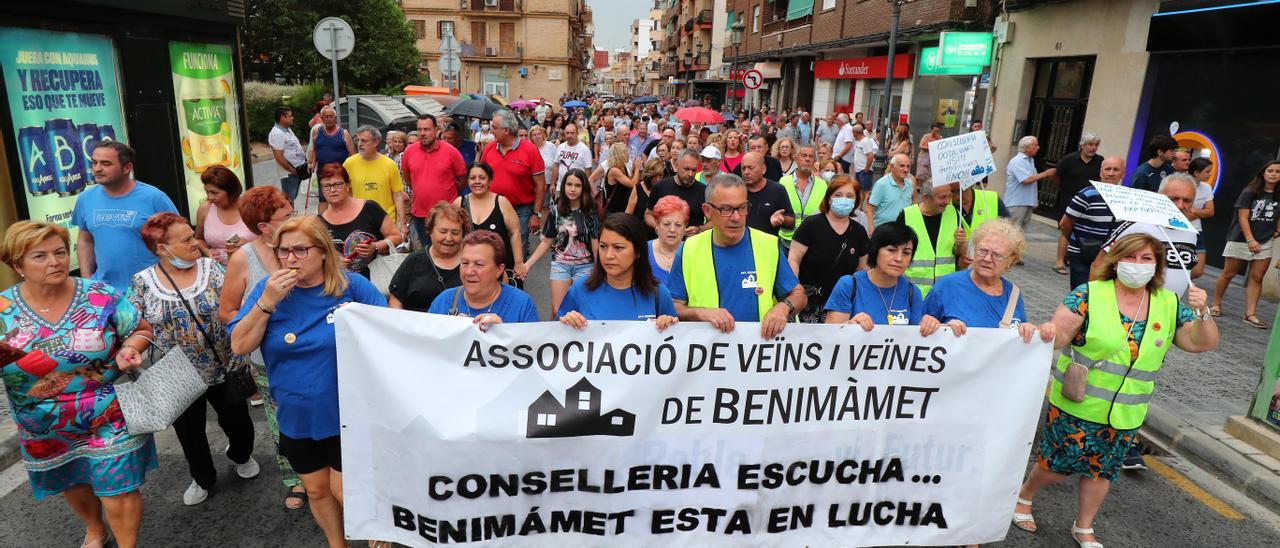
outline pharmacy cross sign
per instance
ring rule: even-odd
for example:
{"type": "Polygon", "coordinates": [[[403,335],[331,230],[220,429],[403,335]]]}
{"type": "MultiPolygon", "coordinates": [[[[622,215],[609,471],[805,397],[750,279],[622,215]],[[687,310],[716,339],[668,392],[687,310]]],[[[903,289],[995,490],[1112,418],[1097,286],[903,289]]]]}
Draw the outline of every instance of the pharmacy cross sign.
{"type": "Polygon", "coordinates": [[[763,75],[759,70],[751,69],[745,72],[743,79],[744,86],[748,89],[754,90],[760,88],[763,82],[763,75]]]}

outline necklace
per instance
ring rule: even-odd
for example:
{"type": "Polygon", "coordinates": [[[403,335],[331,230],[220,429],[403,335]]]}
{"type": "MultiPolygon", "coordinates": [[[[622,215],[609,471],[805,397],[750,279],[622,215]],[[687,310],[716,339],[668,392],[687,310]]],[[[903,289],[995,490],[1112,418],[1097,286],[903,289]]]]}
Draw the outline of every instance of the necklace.
{"type": "Polygon", "coordinates": [[[888,301],[885,300],[883,288],[876,284],[871,279],[870,273],[868,276],[868,281],[871,281],[871,285],[877,289],[877,292],[885,308],[888,325],[894,325],[894,316],[891,309],[890,303],[896,302],[896,296],[899,285],[895,283],[892,295],[888,301]]]}
{"type": "Polygon", "coordinates": [[[428,250],[429,262],[431,266],[437,280],[441,287],[445,286],[443,277],[438,268],[436,264],[436,260],[431,250],[428,250]]]}
{"type": "MultiPolygon", "coordinates": [[[[486,310],[479,314],[475,314],[476,308],[471,305],[464,293],[463,300],[468,309],[469,317],[477,317],[480,315],[491,313],[492,309],[494,305],[501,295],[502,289],[500,284],[497,291],[490,302],[486,310]]],[[[459,288],[460,292],[461,288],[459,288]]]]}

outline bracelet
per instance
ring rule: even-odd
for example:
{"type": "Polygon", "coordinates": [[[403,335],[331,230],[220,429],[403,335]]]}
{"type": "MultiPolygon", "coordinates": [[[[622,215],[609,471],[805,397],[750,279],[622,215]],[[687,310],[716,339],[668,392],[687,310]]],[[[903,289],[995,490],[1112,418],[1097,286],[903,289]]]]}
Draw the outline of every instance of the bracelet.
{"type": "Polygon", "coordinates": [[[275,310],[274,308],[268,308],[264,305],[263,305],[261,301],[255,301],[255,305],[259,310],[268,315],[272,315],[275,310]]]}
{"type": "Polygon", "coordinates": [[[789,298],[784,298],[781,302],[786,305],[789,310],[789,314],[796,314],[796,307],[790,302],[789,298]]]}

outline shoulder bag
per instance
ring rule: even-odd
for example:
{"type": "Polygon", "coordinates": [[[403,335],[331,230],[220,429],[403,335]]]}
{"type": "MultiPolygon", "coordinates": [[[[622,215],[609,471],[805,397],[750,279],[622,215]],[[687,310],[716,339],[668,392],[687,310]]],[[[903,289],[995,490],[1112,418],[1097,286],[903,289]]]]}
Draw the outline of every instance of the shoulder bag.
{"type": "Polygon", "coordinates": [[[195,324],[206,346],[218,362],[224,364],[228,367],[224,382],[228,383],[237,397],[241,399],[246,399],[257,392],[257,384],[251,372],[247,366],[233,368],[231,362],[223,359],[222,355],[216,348],[203,323],[183,294],[179,287],[161,263],[156,263],[157,267],[173,287],[179,299],[195,324]]]}

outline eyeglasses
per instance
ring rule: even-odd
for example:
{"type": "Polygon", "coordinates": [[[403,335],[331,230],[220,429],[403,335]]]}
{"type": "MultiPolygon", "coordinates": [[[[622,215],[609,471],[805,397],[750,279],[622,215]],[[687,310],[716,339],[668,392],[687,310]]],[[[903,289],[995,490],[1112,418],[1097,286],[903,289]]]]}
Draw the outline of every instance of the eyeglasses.
{"type": "Polygon", "coordinates": [[[995,251],[987,249],[978,249],[975,253],[976,258],[981,259],[989,256],[994,262],[1001,262],[1009,258],[1009,255],[996,253],[995,251]]]}
{"type": "Polygon", "coordinates": [[[291,248],[281,247],[276,248],[275,252],[278,259],[286,259],[291,255],[292,255],[299,259],[306,259],[309,254],[309,250],[313,248],[319,248],[319,246],[300,246],[291,248]]]}
{"type": "Polygon", "coordinates": [[[713,210],[718,211],[722,217],[731,217],[735,212],[744,216],[748,214],[750,210],[751,204],[748,202],[738,206],[717,206],[712,204],[708,204],[713,210]]]}
{"type": "Polygon", "coordinates": [[[320,188],[325,191],[339,189],[345,186],[346,184],[344,181],[339,183],[333,183],[321,184],[320,188]]]}

